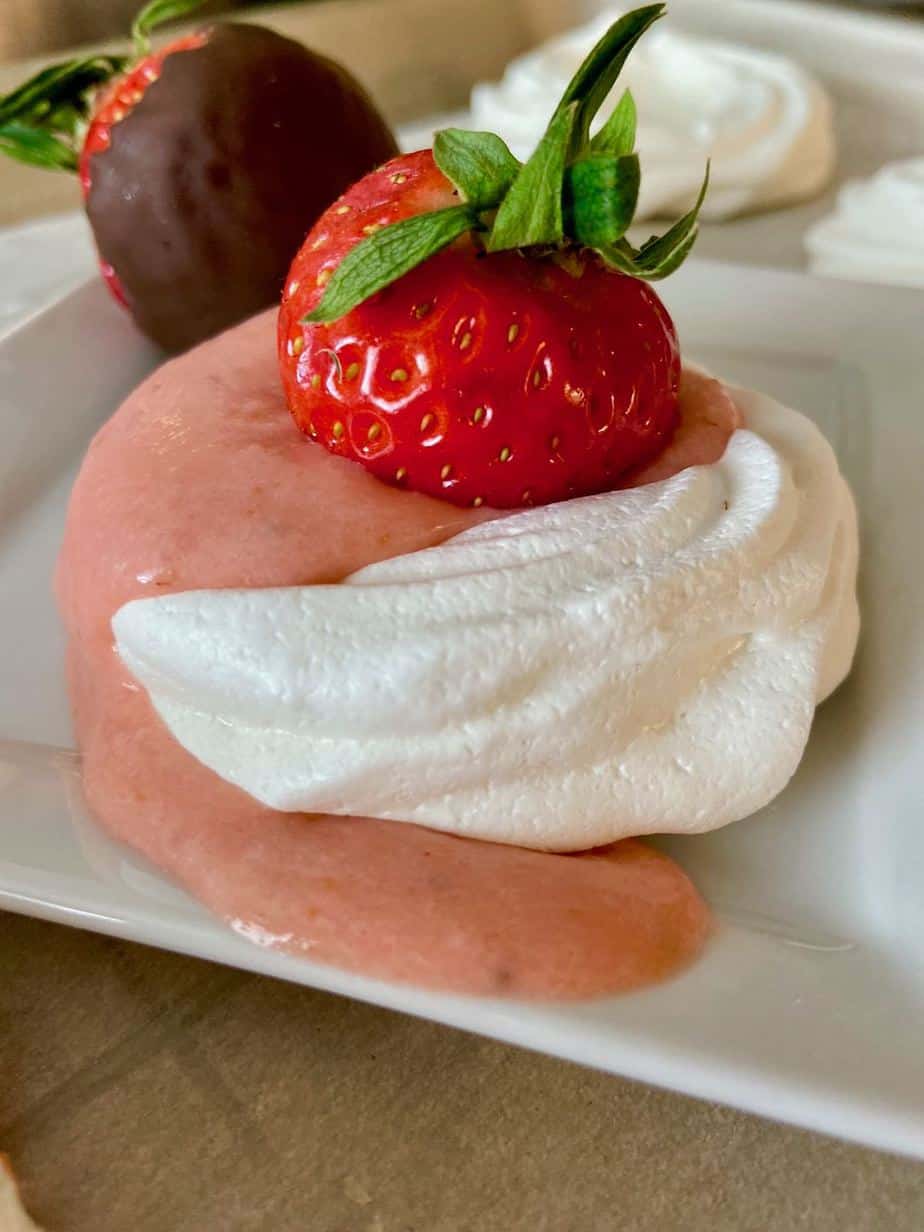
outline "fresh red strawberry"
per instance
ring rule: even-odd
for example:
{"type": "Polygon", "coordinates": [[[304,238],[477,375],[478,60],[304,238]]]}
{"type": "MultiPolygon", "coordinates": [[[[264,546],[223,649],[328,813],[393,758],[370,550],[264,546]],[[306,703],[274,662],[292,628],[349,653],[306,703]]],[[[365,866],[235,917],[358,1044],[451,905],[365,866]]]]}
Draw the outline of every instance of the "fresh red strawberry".
{"type": "Polygon", "coordinates": [[[610,269],[589,249],[551,258],[508,251],[487,255],[468,233],[332,323],[300,323],[319,304],[325,284],[348,252],[375,230],[413,216],[458,205],[458,195],[427,151],[395,159],[359,182],[320,218],[292,265],[278,322],[281,372],[288,403],[299,427],[334,453],[362,464],[379,478],[461,504],[503,508],[550,502],[615,486],[622,472],[652,459],[665,446],[676,424],[680,361],[675,331],[665,308],[647,283],[610,269]]]}
{"type": "Polygon", "coordinates": [[[205,28],[151,51],[150,33],[157,24],[196,9],[203,0],[151,0],[134,23],[132,56],[98,56],[51,66],[0,100],[0,150],[29,163],[78,173],[105,280],[144,331],[169,350],[181,350],[277,300],[291,259],[314,220],[350,182],[397,152],[393,135],[357,82],[342,67],[263,27],[228,22],[205,28]],[[309,149],[312,157],[293,155],[309,149]]]}
{"type": "Polygon", "coordinates": [[[385,481],[465,505],[505,508],[550,502],[619,486],[620,477],[652,461],[669,440],[678,420],[679,351],[672,319],[648,283],[675,270],[691,249],[708,175],[694,207],[666,233],[635,249],[626,238],[639,193],[635,105],[627,91],[595,137],[590,136],[591,120],[611,90],[632,47],[665,9],[658,3],[629,13],[612,24],[569,83],[533,156],[521,166],[498,136],[452,129],[437,133],[433,149],[396,159],[354,185],[320,219],[291,266],[279,317],[279,361],[288,405],[300,429],[332,452],[358,463],[385,481]]]}

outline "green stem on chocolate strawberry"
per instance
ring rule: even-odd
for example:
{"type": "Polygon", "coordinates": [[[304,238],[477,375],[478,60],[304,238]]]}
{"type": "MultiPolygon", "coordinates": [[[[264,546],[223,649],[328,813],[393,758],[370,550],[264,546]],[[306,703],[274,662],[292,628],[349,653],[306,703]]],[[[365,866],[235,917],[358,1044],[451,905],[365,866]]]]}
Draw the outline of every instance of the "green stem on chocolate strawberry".
{"type": "Polygon", "coordinates": [[[101,55],[67,62],[43,69],[16,89],[0,99],[0,150],[19,161],[49,169],[76,171],[83,130],[96,90],[124,70],[128,61],[125,56],[101,55]]]}
{"type": "Polygon", "coordinates": [[[432,152],[436,164],[465,202],[457,208],[424,213],[381,228],[355,246],[333,272],[322,299],[304,321],[311,323],[333,322],[468,232],[480,233],[482,246],[488,254],[517,249],[560,251],[572,248],[593,250],[612,269],[647,282],[663,278],[674,271],[689,253],[697,234],[697,219],[709,181],[708,165],[699,197],[692,209],[662,236],[654,236],[637,250],[625,237],[636,211],[640,185],[639,161],[634,151],[637,119],[634,100],[627,90],[593,139],[589,128],[638,40],[665,13],[665,4],[653,4],[628,13],[612,24],[588,55],[568,85],[537,148],[524,165],[516,159],[498,135],[450,129],[436,133],[432,152]]]}
{"type": "Polygon", "coordinates": [[[186,16],[202,6],[205,0],[152,0],[139,12],[132,24],[131,33],[135,54],[139,58],[148,54],[151,48],[150,35],[159,26],[186,16]]]}
{"type": "Polygon", "coordinates": [[[21,162],[52,170],[77,171],[85,133],[99,90],[127,69],[133,58],[140,59],[150,51],[150,35],[157,26],[200,8],[204,0],[152,0],[138,15],[132,27],[134,57],[112,54],[67,61],[43,69],[7,95],[0,97],[0,151],[21,162]]]}

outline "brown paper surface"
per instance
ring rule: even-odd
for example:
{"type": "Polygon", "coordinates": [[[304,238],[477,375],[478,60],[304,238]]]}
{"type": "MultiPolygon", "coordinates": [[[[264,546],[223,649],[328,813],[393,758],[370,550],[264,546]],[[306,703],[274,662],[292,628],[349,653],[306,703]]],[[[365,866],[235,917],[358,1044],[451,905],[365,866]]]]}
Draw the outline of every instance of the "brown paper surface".
{"type": "MultiPolygon", "coordinates": [[[[30,1213],[50,1232],[607,1232],[789,1232],[917,1232],[924,1227],[924,1167],[333,996],[29,919],[0,914],[0,1148],[11,1154],[30,1213]]],[[[569,8],[551,0],[336,0],[259,12],[262,20],[348,62],[396,121],[463,102],[472,79],[496,74],[516,51],[568,22],[569,8]]],[[[73,181],[6,162],[0,168],[0,223],[77,204],[73,181]]],[[[23,66],[0,66],[0,92],[22,77],[23,66]]]]}

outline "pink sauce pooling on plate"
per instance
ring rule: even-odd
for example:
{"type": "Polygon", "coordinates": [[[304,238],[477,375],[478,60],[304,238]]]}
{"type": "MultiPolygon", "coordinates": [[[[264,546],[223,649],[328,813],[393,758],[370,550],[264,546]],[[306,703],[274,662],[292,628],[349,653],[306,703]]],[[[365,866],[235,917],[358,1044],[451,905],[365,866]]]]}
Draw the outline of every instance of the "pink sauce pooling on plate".
{"type": "MultiPolygon", "coordinates": [[[[161,368],[136,391],[94,439],[74,488],[57,575],[58,597],[69,636],[69,677],[88,805],[109,832],[148,857],[245,936],[363,974],[464,993],[568,1000],[625,991],[666,978],[695,958],[710,932],[709,911],[680,867],[635,839],[577,855],[549,854],[453,837],[400,822],[273,812],[211,773],[174,741],[114,651],[110,618],[129,599],[196,588],[292,586],[335,581],[374,561],[436,544],[496,512],[467,510],[384,486],[361,469],[307,442],[292,425],[279,389],[273,340],[275,312],[266,313],[161,368]]],[[[681,424],[667,451],[630,482],[640,483],[719,458],[740,419],[721,385],[692,372],[681,384],[681,424]]]]}

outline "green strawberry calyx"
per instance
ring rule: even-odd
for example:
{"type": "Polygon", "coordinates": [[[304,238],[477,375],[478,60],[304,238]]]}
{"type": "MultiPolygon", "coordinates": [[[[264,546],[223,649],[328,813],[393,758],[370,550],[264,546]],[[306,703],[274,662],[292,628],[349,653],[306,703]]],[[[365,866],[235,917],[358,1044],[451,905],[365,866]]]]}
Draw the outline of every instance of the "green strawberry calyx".
{"type": "Polygon", "coordinates": [[[0,98],[0,151],[23,163],[49,169],[75,172],[78,168],[80,152],[99,89],[151,52],[150,34],[161,24],[184,16],[201,6],[204,0],[152,0],[138,14],[132,26],[133,55],[103,54],[62,62],[42,70],[11,92],[0,98]]]}
{"type": "Polygon", "coordinates": [[[709,166],[694,206],[664,233],[635,248],[625,236],[637,208],[640,180],[639,158],[635,150],[637,110],[628,90],[595,136],[590,137],[590,127],[638,40],[667,10],[661,2],[636,9],[614,22],[587,56],[568,85],[531,157],[522,164],[496,134],[451,128],[435,133],[433,151],[435,163],[460,194],[461,204],[417,215],[380,229],[354,246],[335,270],[317,307],[303,319],[308,324],[334,321],[466,233],[476,233],[486,253],[527,249],[557,254],[569,248],[592,249],[612,270],[647,281],[659,280],[674,272],[688,255],[697,236],[699,214],[708,186],[709,166]]]}

